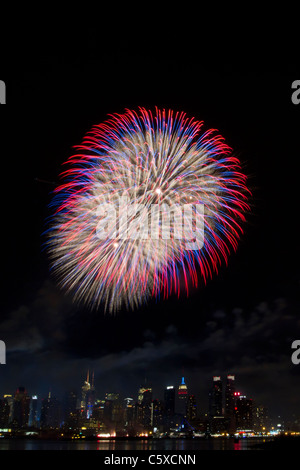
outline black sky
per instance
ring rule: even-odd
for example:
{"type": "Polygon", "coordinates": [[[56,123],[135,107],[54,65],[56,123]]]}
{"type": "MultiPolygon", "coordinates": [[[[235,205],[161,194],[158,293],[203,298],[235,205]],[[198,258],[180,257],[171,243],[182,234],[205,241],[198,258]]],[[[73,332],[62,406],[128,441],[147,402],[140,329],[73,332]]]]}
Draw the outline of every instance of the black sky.
{"type": "Polygon", "coordinates": [[[94,370],[96,386],[101,397],[107,391],[120,391],[135,398],[139,385],[145,381],[153,386],[155,396],[161,397],[165,385],[178,385],[183,371],[189,387],[198,397],[200,410],[207,410],[210,381],[213,375],[236,374],[238,386],[244,394],[269,407],[274,415],[299,415],[300,368],[291,363],[291,342],[300,337],[299,301],[298,175],[300,107],[291,103],[291,83],[300,76],[293,63],[262,68],[251,53],[249,60],[235,56],[218,67],[211,67],[198,52],[191,54],[173,49],[171,54],[154,54],[152,49],[141,45],[132,48],[131,38],[104,46],[93,29],[87,42],[59,38],[46,41],[40,49],[32,39],[22,48],[6,73],[8,105],[1,107],[2,203],[2,279],[0,337],[7,345],[7,364],[0,369],[0,394],[13,392],[20,385],[41,396],[51,390],[58,395],[71,388],[79,389],[88,368],[94,370]],[[205,122],[205,127],[216,127],[240,156],[253,194],[252,207],[237,253],[230,257],[228,267],[223,266],[218,276],[185,299],[153,303],[134,312],[122,312],[115,317],[104,316],[102,312],[92,313],[74,305],[56,286],[50,275],[47,257],[41,250],[44,225],[53,186],[35,179],[57,182],[63,163],[91,126],[104,120],[107,114],[139,106],[169,108],[185,112],[205,122]]]}

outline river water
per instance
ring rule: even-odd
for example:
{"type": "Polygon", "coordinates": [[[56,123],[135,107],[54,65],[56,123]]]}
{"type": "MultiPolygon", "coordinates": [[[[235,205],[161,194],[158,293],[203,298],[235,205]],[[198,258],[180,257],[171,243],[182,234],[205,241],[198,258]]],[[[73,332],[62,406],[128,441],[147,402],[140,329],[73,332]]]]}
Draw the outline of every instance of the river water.
{"type": "Polygon", "coordinates": [[[211,450],[250,450],[255,449],[258,443],[264,442],[264,439],[252,439],[248,438],[242,439],[235,443],[233,439],[212,438],[214,439],[164,439],[142,440],[107,440],[103,439],[96,441],[75,440],[69,441],[63,441],[31,439],[0,439],[0,450],[79,450],[122,451],[188,451],[211,450]]]}

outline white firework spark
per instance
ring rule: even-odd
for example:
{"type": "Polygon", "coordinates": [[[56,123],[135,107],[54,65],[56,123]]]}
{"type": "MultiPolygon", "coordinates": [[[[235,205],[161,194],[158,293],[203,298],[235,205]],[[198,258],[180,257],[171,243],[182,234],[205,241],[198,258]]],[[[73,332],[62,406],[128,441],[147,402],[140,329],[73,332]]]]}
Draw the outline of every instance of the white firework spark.
{"type": "Polygon", "coordinates": [[[75,299],[97,309],[102,303],[105,309],[113,311],[123,307],[135,308],[151,297],[167,297],[171,294],[188,293],[190,286],[197,286],[199,275],[204,281],[216,272],[222,260],[226,262],[231,249],[236,249],[241,231],[240,222],[245,220],[244,213],[248,209],[247,198],[246,177],[241,172],[239,162],[221,136],[213,128],[201,134],[203,123],[180,113],[156,109],[154,114],[142,107],[137,111],[126,110],[122,115],[115,114],[103,123],[93,127],[78,147],[78,152],[68,160],[69,169],[61,175],[66,180],[58,187],[52,204],[56,208],[49,233],[48,245],[53,268],[62,287],[74,293],[75,299]],[[187,250],[188,235],[200,243],[187,250]],[[197,225],[197,214],[201,216],[201,223],[197,225]]]}

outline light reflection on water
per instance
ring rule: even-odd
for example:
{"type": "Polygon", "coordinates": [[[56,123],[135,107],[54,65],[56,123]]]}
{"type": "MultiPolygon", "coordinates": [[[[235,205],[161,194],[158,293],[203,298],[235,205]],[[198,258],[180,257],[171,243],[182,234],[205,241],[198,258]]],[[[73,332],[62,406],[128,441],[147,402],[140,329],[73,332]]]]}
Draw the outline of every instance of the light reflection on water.
{"type": "Polygon", "coordinates": [[[170,451],[183,451],[212,450],[250,450],[255,444],[263,442],[265,440],[251,439],[242,439],[236,443],[231,439],[211,439],[207,440],[187,439],[164,439],[142,440],[109,440],[103,439],[96,441],[86,441],[82,440],[70,441],[49,441],[30,439],[0,439],[0,451],[3,450],[96,450],[111,451],[126,450],[155,451],[159,450],[170,451]]]}

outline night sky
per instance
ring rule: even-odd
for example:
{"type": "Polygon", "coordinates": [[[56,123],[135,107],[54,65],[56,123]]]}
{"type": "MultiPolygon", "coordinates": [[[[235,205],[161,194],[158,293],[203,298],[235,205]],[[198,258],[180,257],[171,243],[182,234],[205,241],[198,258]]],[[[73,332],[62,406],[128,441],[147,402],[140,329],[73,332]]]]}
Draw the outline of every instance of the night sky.
{"type": "Polygon", "coordinates": [[[299,299],[299,263],[298,192],[300,107],[291,102],[291,83],[300,77],[300,72],[290,63],[284,68],[279,60],[273,68],[256,64],[254,54],[247,60],[236,55],[219,67],[209,67],[200,50],[190,55],[178,49],[158,54],[145,44],[133,43],[130,36],[109,44],[92,29],[86,42],[79,37],[47,39],[38,49],[34,37],[19,45],[14,61],[1,78],[7,83],[7,105],[1,108],[2,237],[1,264],[2,269],[1,294],[0,338],[7,344],[7,364],[0,366],[0,394],[14,393],[18,386],[25,386],[29,393],[43,397],[50,392],[59,397],[71,389],[79,390],[88,370],[94,371],[98,398],[102,398],[106,392],[118,392],[136,398],[140,384],[152,385],[154,398],[162,398],[164,388],[169,385],[179,385],[183,373],[190,391],[197,396],[199,411],[206,412],[208,407],[208,393],[213,375],[235,374],[237,390],[269,408],[271,416],[300,416],[300,367],[291,363],[291,343],[300,336],[299,299]],[[138,106],[168,108],[185,112],[219,131],[240,158],[252,193],[251,210],[237,251],[206,286],[201,286],[187,298],[153,302],[133,312],[123,311],[114,316],[77,307],[56,285],[49,271],[49,262],[42,248],[46,217],[50,215],[48,206],[64,162],[92,125],[102,122],[109,114],[138,106]]]}

